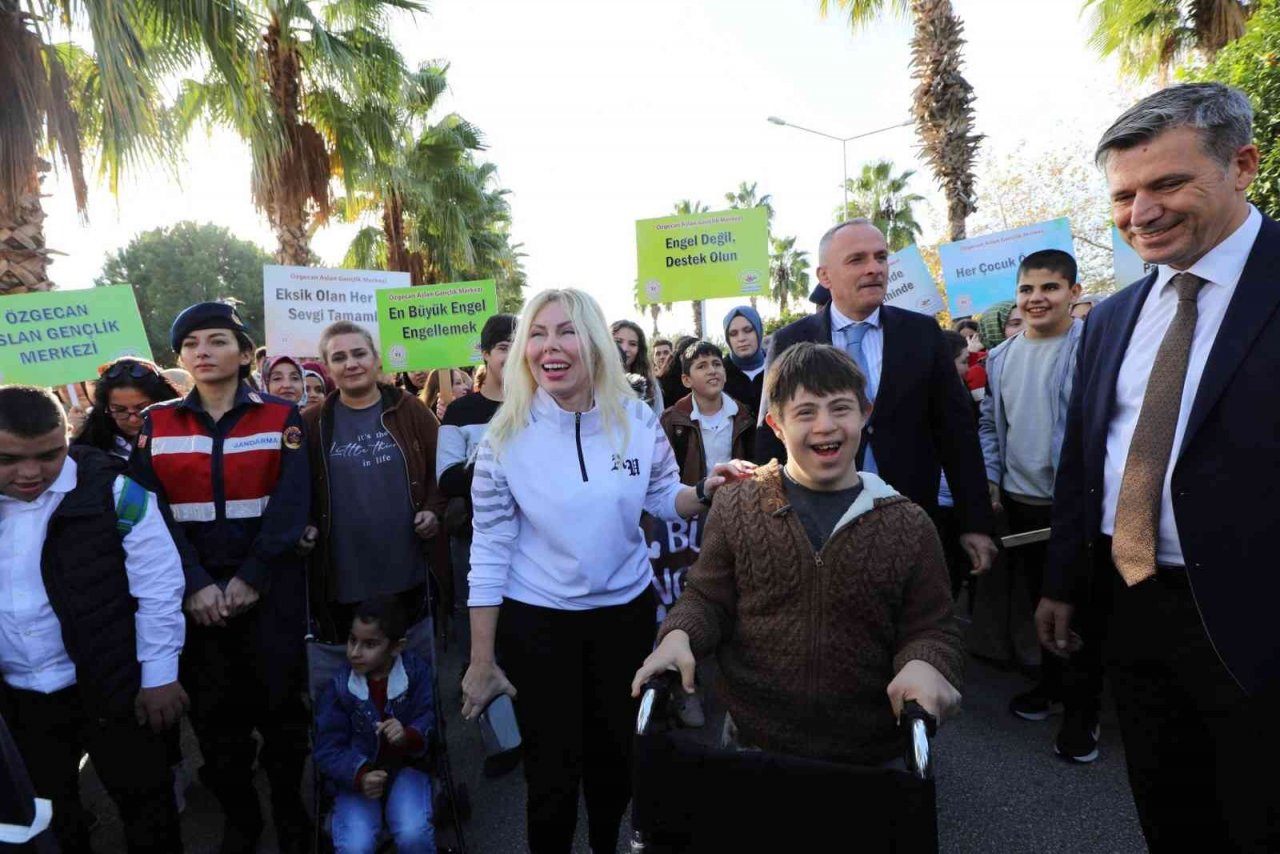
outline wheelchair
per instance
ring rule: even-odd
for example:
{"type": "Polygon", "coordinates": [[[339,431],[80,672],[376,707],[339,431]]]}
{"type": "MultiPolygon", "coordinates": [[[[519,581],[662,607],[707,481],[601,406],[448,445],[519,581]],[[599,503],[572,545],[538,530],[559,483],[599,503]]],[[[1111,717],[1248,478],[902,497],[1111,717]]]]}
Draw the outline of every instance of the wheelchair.
{"type": "MultiPolygon", "coordinates": [[[[471,816],[471,803],[465,784],[455,785],[446,746],[445,732],[446,718],[441,707],[434,633],[434,620],[428,607],[426,616],[407,631],[408,648],[432,664],[436,727],[429,740],[425,764],[432,781],[434,821],[437,831],[437,851],[441,854],[466,854],[467,849],[463,825],[471,816]],[[450,831],[451,843],[446,843],[446,834],[441,831],[450,831]]],[[[346,644],[323,642],[312,631],[306,638],[308,690],[313,711],[322,689],[347,663],[346,644]]],[[[332,803],[320,774],[312,765],[312,780],[316,813],[316,835],[313,851],[332,852],[330,825],[332,817],[332,803]]],[[[391,851],[394,845],[387,833],[380,842],[379,851],[391,851]]],[[[311,717],[312,743],[317,739],[315,712],[311,717]]]]}
{"type": "Polygon", "coordinates": [[[907,703],[902,715],[904,769],[854,766],[753,750],[736,751],[709,747],[668,726],[667,702],[673,687],[662,678],[644,685],[635,733],[631,853],[640,854],[693,854],[697,852],[840,851],[925,854],[937,851],[936,791],[930,741],[937,722],[915,702],[907,703]]]}

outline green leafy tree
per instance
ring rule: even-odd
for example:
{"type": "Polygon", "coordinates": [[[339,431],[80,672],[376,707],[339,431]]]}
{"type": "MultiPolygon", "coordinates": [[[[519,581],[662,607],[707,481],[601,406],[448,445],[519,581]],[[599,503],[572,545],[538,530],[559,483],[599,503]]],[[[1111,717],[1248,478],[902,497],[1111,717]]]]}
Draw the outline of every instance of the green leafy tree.
{"type": "MultiPolygon", "coordinates": [[[[677,215],[684,215],[704,213],[710,209],[700,201],[692,201],[685,199],[677,202],[674,206],[673,213],[677,215]]],[[[700,340],[704,339],[703,316],[703,300],[693,300],[692,306],[694,321],[694,336],[700,340]]],[[[754,184],[752,189],[754,193],[754,184]]]]}
{"type": "Polygon", "coordinates": [[[1280,1],[1264,0],[1250,20],[1247,33],[1237,41],[1223,48],[1212,63],[1191,75],[1194,79],[1218,81],[1239,88],[1248,94],[1255,110],[1254,137],[1259,145],[1261,156],[1260,172],[1249,190],[1251,200],[1263,211],[1273,218],[1280,216],[1280,145],[1275,144],[1280,138],[1280,1]]]}
{"type": "Polygon", "coordinates": [[[186,221],[139,234],[125,247],[108,256],[101,273],[93,283],[97,286],[129,284],[134,290],[153,355],[162,362],[172,361],[169,332],[173,319],[183,308],[200,301],[235,300],[240,306],[241,314],[257,343],[264,343],[262,266],[273,262],[271,256],[254,243],[237,238],[225,227],[186,221]]]}
{"type": "Polygon", "coordinates": [[[924,200],[922,196],[908,191],[909,181],[915,173],[912,169],[895,175],[893,162],[886,160],[863,164],[859,177],[848,180],[849,203],[844,207],[836,209],[836,222],[861,217],[869,218],[884,234],[890,250],[897,251],[915,242],[922,229],[915,217],[913,206],[924,200]]]}
{"type": "Polygon", "coordinates": [[[1090,45],[1103,57],[1115,56],[1119,59],[1122,72],[1137,79],[1157,78],[1162,85],[1168,81],[1169,72],[1178,64],[1194,56],[1211,60],[1227,45],[1244,35],[1248,18],[1259,3],[1245,0],[1101,0],[1085,0],[1084,10],[1091,13],[1090,45]]]}
{"type": "Polygon", "coordinates": [[[221,70],[242,91],[252,69],[238,59],[253,35],[239,6],[212,0],[106,2],[102,0],[0,0],[0,294],[47,290],[54,286],[48,275],[51,251],[46,245],[40,183],[56,159],[69,175],[78,212],[85,216],[88,196],[83,156],[96,147],[97,161],[112,193],[125,166],[164,158],[174,153],[166,135],[159,81],[199,61],[221,70]]]}
{"type": "Polygon", "coordinates": [[[803,300],[810,290],[810,263],[805,251],[795,249],[796,237],[792,236],[784,238],[771,238],[772,252],[770,256],[770,266],[771,296],[778,303],[782,316],[788,316],[788,301],[793,298],[803,300]]]}
{"type": "MultiPolygon", "coordinates": [[[[913,95],[912,111],[925,157],[946,198],[949,239],[955,241],[966,238],[966,218],[976,210],[974,163],[982,136],[974,132],[973,88],[962,75],[963,23],[954,12],[950,0],[834,0],[835,5],[846,13],[854,30],[869,25],[885,13],[909,14],[913,24],[911,68],[917,85],[913,95]]],[[[819,0],[820,13],[827,15],[833,0],[819,0]]]]}

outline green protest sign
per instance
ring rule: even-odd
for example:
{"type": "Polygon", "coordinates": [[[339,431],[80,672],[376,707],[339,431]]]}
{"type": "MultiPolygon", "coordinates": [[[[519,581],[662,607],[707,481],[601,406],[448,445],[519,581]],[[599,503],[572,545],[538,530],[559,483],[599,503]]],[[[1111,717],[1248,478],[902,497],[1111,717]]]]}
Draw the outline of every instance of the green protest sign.
{"type": "Polygon", "coordinates": [[[385,369],[395,371],[457,367],[481,363],[480,332],[486,320],[497,312],[496,281],[491,280],[402,288],[388,288],[377,291],[378,326],[385,369]]]}
{"type": "Polygon", "coordinates": [[[768,278],[768,226],[766,208],[758,207],[718,212],[680,215],[637,221],[638,299],[642,305],[725,297],[762,295],[768,278]]]}
{"type": "Polygon", "coordinates": [[[132,288],[128,285],[23,294],[0,298],[0,317],[4,321],[0,331],[0,384],[22,384],[54,386],[96,378],[100,365],[123,356],[135,356],[151,360],[151,352],[132,288]]]}

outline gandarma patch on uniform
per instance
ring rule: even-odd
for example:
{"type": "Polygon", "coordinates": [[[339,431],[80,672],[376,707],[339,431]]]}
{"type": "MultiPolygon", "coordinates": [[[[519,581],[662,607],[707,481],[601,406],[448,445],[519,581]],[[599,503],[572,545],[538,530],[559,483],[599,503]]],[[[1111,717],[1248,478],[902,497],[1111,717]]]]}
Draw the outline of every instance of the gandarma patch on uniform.
{"type": "Polygon", "coordinates": [[[299,449],[302,445],[303,434],[301,429],[296,426],[289,426],[284,430],[283,437],[283,442],[286,447],[293,450],[299,449]]]}

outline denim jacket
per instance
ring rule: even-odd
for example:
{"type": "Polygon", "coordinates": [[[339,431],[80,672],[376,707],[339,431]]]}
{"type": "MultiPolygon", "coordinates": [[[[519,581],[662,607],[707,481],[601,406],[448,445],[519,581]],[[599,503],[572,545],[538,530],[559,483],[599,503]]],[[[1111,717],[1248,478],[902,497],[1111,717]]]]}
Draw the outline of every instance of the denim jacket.
{"type": "MultiPolygon", "coordinates": [[[[980,404],[979,435],[988,481],[1002,485],[1005,465],[1008,422],[1001,387],[1003,363],[1016,337],[1005,341],[990,351],[986,364],[988,380],[986,394],[980,404]]],[[[1051,411],[1053,415],[1053,464],[1056,475],[1060,452],[1064,438],[1068,406],[1072,391],[1077,353],[1084,323],[1075,318],[1068,332],[1069,340],[1067,346],[1063,348],[1053,369],[1052,379],[1056,392],[1051,401],[1051,411]]]]}
{"type": "MultiPolygon", "coordinates": [[[[354,790],[361,767],[378,765],[383,743],[375,730],[382,718],[371,699],[367,680],[364,676],[354,673],[348,664],[322,690],[316,705],[317,732],[314,756],[315,766],[327,781],[348,790],[354,790]]],[[[388,676],[387,701],[388,717],[394,717],[407,729],[412,728],[421,734],[424,748],[409,759],[423,758],[435,721],[431,667],[425,660],[406,650],[396,660],[388,676]]]]}

